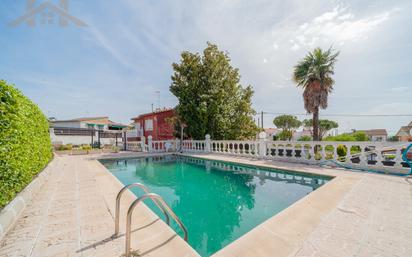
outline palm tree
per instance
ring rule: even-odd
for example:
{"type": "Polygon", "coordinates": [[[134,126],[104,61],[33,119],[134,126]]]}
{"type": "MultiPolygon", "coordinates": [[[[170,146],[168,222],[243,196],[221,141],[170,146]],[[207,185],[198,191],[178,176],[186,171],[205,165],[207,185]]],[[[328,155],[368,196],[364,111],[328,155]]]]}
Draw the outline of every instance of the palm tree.
{"type": "Polygon", "coordinates": [[[297,87],[302,87],[304,90],[303,94],[304,104],[307,113],[313,114],[313,141],[319,141],[320,137],[319,132],[319,108],[326,109],[328,104],[328,95],[332,92],[334,81],[331,76],[334,74],[334,65],[337,60],[338,52],[334,52],[332,47],[325,51],[317,47],[313,52],[309,52],[306,57],[297,64],[294,68],[293,80],[297,83],[297,87]]]}

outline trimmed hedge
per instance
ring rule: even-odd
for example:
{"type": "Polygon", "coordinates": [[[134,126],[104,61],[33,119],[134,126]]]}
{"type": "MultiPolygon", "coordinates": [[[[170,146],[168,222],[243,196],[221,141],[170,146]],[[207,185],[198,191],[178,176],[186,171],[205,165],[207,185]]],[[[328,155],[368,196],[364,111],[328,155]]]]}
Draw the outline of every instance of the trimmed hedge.
{"type": "Polygon", "coordinates": [[[48,121],[37,105],[32,102],[13,86],[8,84],[4,81],[0,79],[0,210],[10,201],[27,185],[31,182],[34,177],[45,167],[52,157],[52,151],[49,133],[49,126],[48,121]]]}

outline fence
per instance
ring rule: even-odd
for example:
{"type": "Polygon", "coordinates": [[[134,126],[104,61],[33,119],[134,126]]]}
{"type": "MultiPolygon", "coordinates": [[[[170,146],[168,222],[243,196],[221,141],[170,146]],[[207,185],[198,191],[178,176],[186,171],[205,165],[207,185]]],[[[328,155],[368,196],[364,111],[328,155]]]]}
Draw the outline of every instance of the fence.
{"type": "Polygon", "coordinates": [[[191,153],[212,153],[236,156],[250,157],[269,160],[293,162],[311,164],[320,164],[386,172],[406,173],[410,172],[410,168],[408,164],[402,160],[402,155],[407,145],[394,142],[333,142],[323,141],[319,142],[309,141],[275,141],[267,140],[266,135],[261,134],[259,140],[242,141],[228,140],[211,140],[209,135],[206,136],[205,140],[184,140],[180,146],[180,140],[158,141],[152,141],[151,137],[148,138],[148,144],[144,150],[152,152],[181,151],[191,153]]]}
{"type": "Polygon", "coordinates": [[[100,143],[101,146],[106,145],[116,145],[121,147],[123,139],[121,131],[103,131],[91,129],[79,128],[55,127],[50,129],[50,135],[53,145],[63,145],[70,144],[75,145],[92,144],[100,143]]]}

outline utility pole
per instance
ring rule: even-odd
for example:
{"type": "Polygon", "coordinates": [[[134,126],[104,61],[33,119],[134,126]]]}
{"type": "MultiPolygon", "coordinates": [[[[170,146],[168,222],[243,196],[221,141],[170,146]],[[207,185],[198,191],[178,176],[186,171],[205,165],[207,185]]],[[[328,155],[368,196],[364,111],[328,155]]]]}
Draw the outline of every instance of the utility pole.
{"type": "Polygon", "coordinates": [[[157,106],[158,104],[157,109],[161,110],[160,109],[161,107],[160,106],[160,91],[156,91],[155,93],[157,94],[157,103],[158,101],[157,106]]]}
{"type": "Polygon", "coordinates": [[[263,111],[261,111],[261,127],[263,130],[264,126],[263,123],[264,125],[263,120],[263,111]]]}

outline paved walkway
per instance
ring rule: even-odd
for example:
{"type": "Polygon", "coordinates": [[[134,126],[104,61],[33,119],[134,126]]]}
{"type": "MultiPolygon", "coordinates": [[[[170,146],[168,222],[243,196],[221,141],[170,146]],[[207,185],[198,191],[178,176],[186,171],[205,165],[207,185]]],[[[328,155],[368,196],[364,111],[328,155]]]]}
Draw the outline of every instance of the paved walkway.
{"type": "MultiPolygon", "coordinates": [[[[83,156],[66,156],[55,158],[56,168],[34,199],[25,209],[14,228],[8,233],[0,243],[0,257],[30,256],[37,257],[71,256],[75,257],[86,256],[121,256],[124,252],[125,237],[122,236],[114,240],[111,237],[114,231],[114,208],[115,196],[121,186],[98,162],[88,160],[83,156]]],[[[132,247],[139,250],[139,256],[171,256],[170,252],[174,252],[173,256],[198,256],[198,254],[179,237],[162,221],[145,206],[140,205],[136,208],[134,220],[134,229],[132,247]]],[[[125,217],[127,203],[131,202],[135,198],[131,193],[126,193],[122,202],[122,213],[125,217]]],[[[121,226],[123,232],[125,226],[123,217],[121,226]]]]}
{"type": "Polygon", "coordinates": [[[412,256],[412,185],[403,178],[365,174],[362,178],[345,197],[343,201],[329,214],[325,217],[319,225],[304,242],[300,250],[291,256],[299,257],[316,256],[360,256],[364,257],[375,256],[399,256],[408,257],[412,256]]]}

